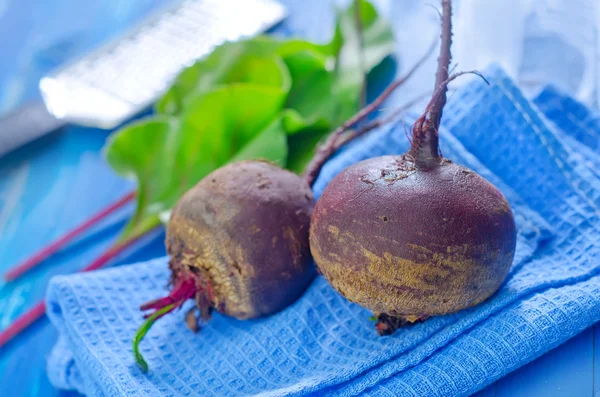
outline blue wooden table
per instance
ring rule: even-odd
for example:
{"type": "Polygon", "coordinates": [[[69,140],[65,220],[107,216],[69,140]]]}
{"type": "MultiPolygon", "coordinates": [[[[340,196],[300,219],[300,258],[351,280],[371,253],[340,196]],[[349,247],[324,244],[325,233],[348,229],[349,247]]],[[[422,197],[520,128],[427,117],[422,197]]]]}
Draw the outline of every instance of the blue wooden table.
{"type": "MultiPolygon", "coordinates": [[[[0,271],[4,271],[47,243],[79,223],[91,214],[133,189],[132,184],[117,177],[103,161],[99,152],[109,132],[79,127],[71,127],[44,138],[0,159],[0,271]]],[[[0,115],[37,95],[37,81],[45,71],[93,46],[132,23],[161,2],[147,0],[125,1],[80,2],[73,0],[0,0],[0,60],[0,115]]],[[[600,387],[594,384],[595,374],[600,375],[600,355],[595,352],[595,342],[600,339],[600,326],[596,326],[480,392],[478,396],[585,396],[600,395],[600,387]]],[[[53,275],[73,272],[83,267],[111,244],[131,212],[131,208],[124,208],[79,240],[15,283],[0,285],[0,330],[43,297],[45,284],[53,275]]],[[[45,374],[45,359],[56,340],[56,332],[44,318],[0,351],[0,396],[69,396],[74,394],[53,389],[45,374]]],[[[118,257],[114,265],[133,262],[164,255],[163,235],[160,231],[118,257]]],[[[315,17],[309,26],[300,26],[310,33],[315,29],[330,29],[330,24],[319,24],[315,17]]],[[[303,7],[300,0],[287,0],[292,12],[303,7]]]]}

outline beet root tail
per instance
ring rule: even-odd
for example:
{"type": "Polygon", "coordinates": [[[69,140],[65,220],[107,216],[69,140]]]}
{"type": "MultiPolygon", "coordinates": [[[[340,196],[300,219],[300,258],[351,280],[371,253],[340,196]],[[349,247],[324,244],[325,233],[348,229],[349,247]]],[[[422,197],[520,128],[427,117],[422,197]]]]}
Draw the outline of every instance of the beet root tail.
{"type": "Polygon", "coordinates": [[[375,317],[376,321],[375,328],[379,336],[383,336],[392,335],[396,330],[405,326],[411,324],[419,322],[423,322],[428,316],[422,316],[412,321],[404,317],[400,316],[394,316],[383,313],[375,317]]]}
{"type": "Polygon", "coordinates": [[[194,279],[190,277],[181,277],[174,285],[168,296],[154,300],[141,305],[140,309],[144,311],[147,310],[154,310],[153,312],[144,316],[146,320],[137,331],[132,341],[134,357],[136,362],[143,372],[148,372],[148,365],[139,350],[139,345],[156,320],[176,309],[181,307],[188,299],[196,297],[199,292],[194,279]]]}
{"type": "MultiPolygon", "coordinates": [[[[140,310],[144,311],[154,309],[159,310],[169,305],[174,305],[173,310],[180,307],[188,299],[192,298],[196,294],[197,290],[194,280],[191,278],[182,278],[176,282],[168,296],[153,300],[143,304],[140,306],[140,310]]],[[[150,315],[146,315],[147,318],[150,315]]]]}

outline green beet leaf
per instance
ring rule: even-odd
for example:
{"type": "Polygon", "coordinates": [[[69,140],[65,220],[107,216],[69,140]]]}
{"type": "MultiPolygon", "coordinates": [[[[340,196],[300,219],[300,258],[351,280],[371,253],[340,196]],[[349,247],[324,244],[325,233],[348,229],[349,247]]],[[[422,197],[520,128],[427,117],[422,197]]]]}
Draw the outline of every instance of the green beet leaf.
{"type": "Polygon", "coordinates": [[[351,7],[339,12],[335,33],[331,43],[332,48],[338,54],[336,62],[336,71],[334,85],[334,95],[336,99],[337,109],[334,124],[339,125],[357,112],[360,107],[360,95],[364,77],[387,57],[393,54],[395,50],[395,43],[393,33],[388,21],[380,17],[372,4],[365,0],[359,0],[361,22],[362,42],[358,33],[353,2],[351,7]]]}
{"type": "Polygon", "coordinates": [[[271,64],[270,60],[304,51],[310,51],[324,60],[334,54],[328,54],[329,47],[295,39],[285,41],[263,36],[235,42],[227,42],[215,48],[209,55],[183,70],[175,80],[170,88],[158,102],[155,107],[157,112],[167,114],[177,114],[181,112],[188,96],[203,92],[217,85],[242,82],[251,82],[257,84],[276,85],[280,83],[273,75],[275,66],[271,64]]]}
{"type": "MultiPolygon", "coordinates": [[[[337,55],[334,71],[322,70],[315,70],[313,76],[309,73],[296,73],[294,65],[290,65],[289,58],[283,57],[292,75],[292,89],[286,106],[292,107],[313,122],[311,125],[303,125],[293,130],[295,135],[288,137],[289,152],[288,157],[288,169],[301,173],[313,156],[317,145],[330,131],[357,113],[360,108],[360,95],[364,77],[386,58],[394,53],[395,43],[391,27],[387,21],[379,16],[375,8],[366,0],[359,1],[360,8],[362,40],[362,48],[355,22],[354,7],[339,12],[334,37],[329,45],[330,52],[337,55]],[[330,124],[318,123],[314,118],[317,113],[330,124]],[[302,88],[293,89],[301,85],[295,81],[302,78],[305,82],[302,88]],[[328,74],[329,78],[321,79],[315,74],[328,74]],[[293,101],[295,92],[298,92],[298,101],[293,101]],[[325,91],[330,95],[324,96],[325,91]]],[[[305,52],[294,55],[294,61],[305,68],[308,63],[305,52]]]]}
{"type": "Polygon", "coordinates": [[[283,59],[289,70],[292,80],[292,85],[285,104],[285,108],[294,110],[309,123],[315,122],[320,119],[327,123],[332,122],[334,107],[331,100],[333,84],[333,76],[326,66],[326,59],[324,59],[318,54],[312,51],[305,50],[292,54],[286,55],[283,59]]]}
{"type": "Polygon", "coordinates": [[[289,150],[287,162],[287,168],[292,171],[301,174],[314,155],[317,146],[321,141],[331,130],[329,127],[317,124],[311,124],[291,135],[288,135],[288,144],[289,150]]]}
{"type": "Polygon", "coordinates": [[[243,146],[230,160],[232,162],[246,160],[264,159],[276,163],[282,167],[286,165],[288,153],[287,135],[283,123],[283,116],[279,116],[273,121],[258,134],[243,146]]]}

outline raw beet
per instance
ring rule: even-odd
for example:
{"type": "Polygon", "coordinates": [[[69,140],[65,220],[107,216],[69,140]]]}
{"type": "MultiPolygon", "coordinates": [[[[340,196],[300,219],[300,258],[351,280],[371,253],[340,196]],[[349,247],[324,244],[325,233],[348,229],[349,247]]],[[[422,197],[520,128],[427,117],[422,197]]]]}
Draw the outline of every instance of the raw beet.
{"type": "Polygon", "coordinates": [[[231,164],[214,171],[184,195],[175,207],[168,225],[166,242],[174,284],[187,279],[193,279],[196,285],[196,303],[205,314],[210,308],[242,320],[267,315],[284,308],[300,296],[314,275],[308,244],[309,223],[314,203],[310,187],[301,177],[267,162],[255,161],[245,161],[231,164]]]}
{"type": "Polygon", "coordinates": [[[171,288],[168,296],[143,304],[141,310],[154,310],[138,330],[133,340],[133,350],[136,361],[144,373],[149,369],[139,349],[139,344],[154,322],[166,314],[180,307],[189,299],[194,298],[196,305],[186,313],[186,324],[196,332],[199,328],[198,320],[209,320],[214,310],[239,319],[248,319],[268,315],[283,309],[297,299],[308,286],[315,273],[310,254],[308,238],[310,220],[314,205],[311,189],[306,179],[265,161],[243,161],[227,165],[212,172],[191,189],[179,200],[172,213],[167,227],[166,248],[170,256],[171,288]]]}
{"type": "Polygon", "coordinates": [[[473,171],[441,158],[439,165],[426,171],[418,171],[412,162],[400,156],[384,156],[363,161],[346,169],[330,182],[316,206],[312,219],[310,240],[312,253],[319,268],[330,283],[348,299],[370,309],[377,315],[383,313],[412,321],[429,316],[453,312],[479,303],[495,292],[507,274],[514,255],[516,239],[514,219],[508,203],[501,193],[492,185],[473,171]]]}
{"type": "Polygon", "coordinates": [[[404,324],[470,307],[484,301],[497,290],[505,278],[513,260],[516,241],[516,229],[512,212],[504,196],[492,185],[474,172],[442,157],[438,145],[438,134],[448,83],[463,73],[449,76],[451,35],[451,0],[442,0],[442,36],[434,94],[424,113],[414,124],[410,150],[405,155],[380,157],[363,161],[344,170],[331,181],[316,204],[311,223],[310,244],[312,254],[324,277],[345,297],[373,311],[378,318],[377,331],[381,334],[390,334],[404,324]]]}

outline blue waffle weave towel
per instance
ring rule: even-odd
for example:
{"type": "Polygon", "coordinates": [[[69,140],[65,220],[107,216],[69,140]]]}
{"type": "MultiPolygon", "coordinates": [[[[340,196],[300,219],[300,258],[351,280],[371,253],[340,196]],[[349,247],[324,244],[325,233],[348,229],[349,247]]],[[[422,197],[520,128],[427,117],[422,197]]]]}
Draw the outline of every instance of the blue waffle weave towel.
{"type": "MultiPolygon", "coordinates": [[[[142,320],[138,308],[141,303],[164,294],[168,273],[165,259],[86,274],[54,277],[47,294],[48,314],[62,335],[49,360],[48,371],[53,384],[62,388],[75,389],[92,396],[128,395],[133,396],[182,395],[190,396],[371,395],[450,396],[469,395],[550,350],[600,320],[600,177],[595,153],[600,135],[597,120],[586,108],[552,90],[546,90],[535,100],[544,113],[528,101],[499,67],[486,70],[491,87],[476,79],[452,95],[445,111],[441,145],[444,155],[479,172],[503,191],[515,212],[518,228],[517,256],[506,282],[492,298],[474,308],[456,314],[439,317],[400,330],[390,337],[377,337],[368,311],[345,300],[318,276],[301,299],[282,312],[260,320],[240,321],[217,314],[198,335],[186,330],[182,311],[171,314],[155,325],[141,345],[151,371],[144,376],[133,362],[130,339],[142,320]],[[572,126],[569,120],[581,121],[572,126]]],[[[344,167],[365,158],[402,152],[408,147],[401,125],[374,132],[349,146],[327,164],[314,189],[317,197],[331,178],[344,167]]]]}

